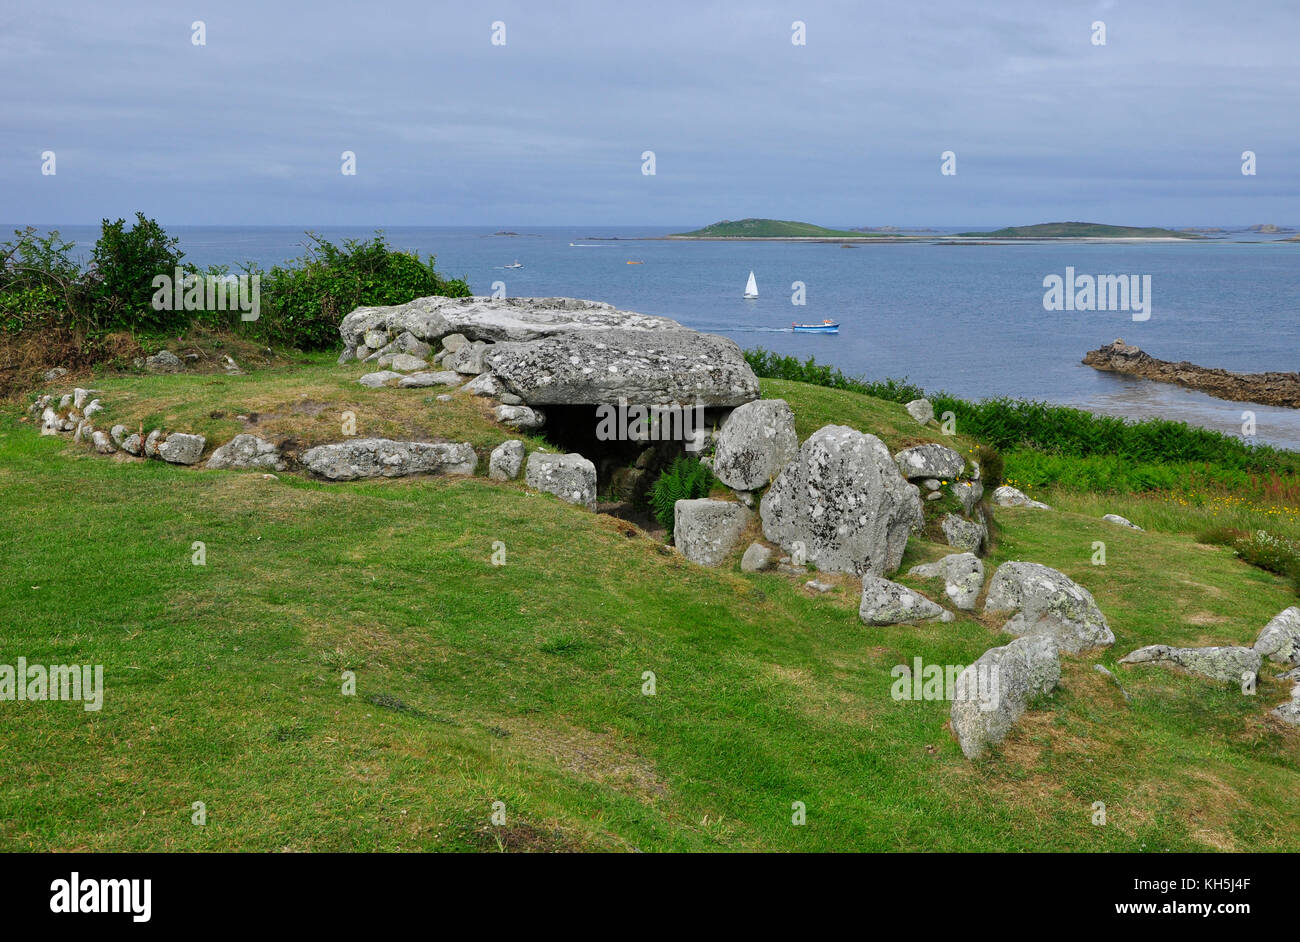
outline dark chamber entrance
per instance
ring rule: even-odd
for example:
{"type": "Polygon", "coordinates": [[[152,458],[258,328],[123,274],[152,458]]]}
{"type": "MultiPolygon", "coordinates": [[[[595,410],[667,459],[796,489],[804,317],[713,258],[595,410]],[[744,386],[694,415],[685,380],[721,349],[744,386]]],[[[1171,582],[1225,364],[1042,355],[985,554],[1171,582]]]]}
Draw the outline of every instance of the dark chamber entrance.
{"type": "MultiPolygon", "coordinates": [[[[638,508],[643,505],[645,492],[663,469],[677,457],[685,454],[702,455],[703,451],[687,452],[680,417],[675,423],[664,417],[652,424],[646,440],[636,440],[623,433],[637,431],[609,421],[609,408],[592,405],[543,405],[539,406],[546,416],[546,423],[542,431],[543,436],[560,450],[581,454],[594,463],[597,475],[597,493],[602,499],[626,502],[638,508]]],[[[729,409],[704,409],[702,413],[703,430],[707,433],[719,422],[729,409]]]]}

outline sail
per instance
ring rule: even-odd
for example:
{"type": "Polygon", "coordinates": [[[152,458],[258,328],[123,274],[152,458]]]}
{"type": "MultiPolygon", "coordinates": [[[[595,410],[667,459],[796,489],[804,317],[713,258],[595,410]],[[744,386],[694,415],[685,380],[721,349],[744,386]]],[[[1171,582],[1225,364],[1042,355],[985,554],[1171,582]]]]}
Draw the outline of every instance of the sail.
{"type": "Polygon", "coordinates": [[[749,275],[745,290],[745,297],[750,298],[756,298],[758,295],[755,276],[752,270],[749,275]]]}

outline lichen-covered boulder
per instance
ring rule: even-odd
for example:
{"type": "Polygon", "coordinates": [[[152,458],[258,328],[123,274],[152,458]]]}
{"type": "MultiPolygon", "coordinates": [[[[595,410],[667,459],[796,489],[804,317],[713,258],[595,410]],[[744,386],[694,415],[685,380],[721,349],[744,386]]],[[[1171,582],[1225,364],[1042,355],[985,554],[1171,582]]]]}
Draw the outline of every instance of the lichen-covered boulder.
{"type": "Polygon", "coordinates": [[[489,345],[482,341],[474,341],[460,346],[448,357],[444,359],[443,364],[456,372],[466,375],[478,375],[485,371],[485,354],[489,349],[489,345]]]}
{"type": "Polygon", "coordinates": [[[914,566],[908,574],[924,578],[942,578],[945,583],[945,594],[957,608],[964,610],[974,610],[984,583],[985,569],[983,562],[971,552],[947,555],[937,562],[914,566]]]}
{"type": "Polygon", "coordinates": [[[1295,726],[1300,726],[1300,683],[1293,686],[1290,699],[1277,707],[1272,711],[1272,715],[1288,725],[1295,726]]]}
{"type": "Polygon", "coordinates": [[[399,305],[357,308],[343,319],[339,329],[345,348],[355,354],[365,344],[366,332],[376,330],[376,338],[386,344],[388,336],[404,331],[429,344],[443,339],[444,349],[454,350],[467,341],[529,341],[556,334],[578,330],[619,329],[646,330],[685,329],[672,319],[620,310],[606,303],[572,298],[496,298],[484,296],[461,298],[430,296],[399,305]]]}
{"type": "Polygon", "coordinates": [[[1224,682],[1242,684],[1257,675],[1262,662],[1262,656],[1255,649],[1239,646],[1204,647],[1198,648],[1179,648],[1157,644],[1141,648],[1120,659],[1120,664],[1159,663],[1169,663],[1186,671],[1224,682]]]}
{"type": "Polygon", "coordinates": [[[381,360],[381,365],[389,366],[393,370],[406,373],[423,370],[428,366],[427,361],[420,357],[407,353],[402,352],[392,356],[390,362],[384,365],[381,360]]]}
{"type": "Polygon", "coordinates": [[[752,517],[752,512],[742,504],[728,501],[706,499],[678,500],[674,506],[674,543],[685,558],[700,565],[716,566],[735,548],[752,517]]]}
{"type": "Polygon", "coordinates": [[[207,469],[251,469],[284,471],[288,466],[276,445],[257,436],[245,433],[238,435],[229,442],[217,448],[209,458],[206,465],[207,469]]]}
{"type": "Polygon", "coordinates": [[[492,372],[483,372],[464,385],[460,390],[475,396],[487,398],[497,398],[504,392],[504,388],[492,372]]]}
{"type": "Polygon", "coordinates": [[[458,386],[465,380],[461,374],[454,371],[425,371],[417,372],[401,377],[397,385],[401,388],[425,388],[433,386],[458,386]]]}
{"type": "Polygon", "coordinates": [[[163,460],[173,464],[192,465],[200,460],[206,440],[203,436],[184,433],[172,433],[157,445],[157,456],[163,460]]]}
{"type": "Polygon", "coordinates": [[[407,390],[417,390],[431,386],[458,386],[465,381],[465,378],[451,369],[445,370],[423,370],[419,373],[412,373],[398,379],[398,386],[407,390]]]}
{"type": "Polygon", "coordinates": [[[376,388],[384,386],[391,380],[401,378],[401,374],[390,370],[384,370],[363,375],[358,381],[360,385],[370,388],[376,388]]]}
{"type": "Polygon", "coordinates": [[[1115,638],[1091,593],[1059,571],[1040,564],[1024,562],[1007,562],[998,567],[991,581],[984,608],[986,613],[1013,612],[1013,616],[1002,629],[1014,635],[1051,635],[1062,650],[1071,653],[1113,644],[1115,638]]]}
{"type": "Polygon", "coordinates": [[[1001,485],[993,491],[993,502],[999,506],[1010,507],[1027,507],[1039,509],[1051,509],[1049,505],[1030,498],[1017,488],[1007,485],[1001,485]]]}
{"type": "Polygon", "coordinates": [[[676,404],[683,406],[736,406],[759,397],[759,384],[738,346],[730,339],[683,329],[671,330],[601,329],[555,334],[530,342],[502,342],[489,347],[482,359],[499,378],[507,390],[530,404],[598,404],[625,401],[642,405],[676,404]]]}
{"type": "Polygon", "coordinates": [[[927,425],[934,417],[934,410],[933,406],[928,399],[923,398],[910,401],[905,405],[905,409],[914,420],[922,425],[927,425]]]}
{"type": "Polygon", "coordinates": [[[794,422],[794,413],[786,401],[779,399],[761,399],[740,405],[731,412],[720,427],[713,459],[713,472],[727,487],[749,491],[767,486],[798,454],[799,445],[794,422]]]}
{"type": "Polygon", "coordinates": [[[924,621],[952,621],[955,616],[924,596],[902,585],[868,573],[862,576],[862,590],[858,615],[865,624],[876,626],[904,623],[913,624],[924,621]]]}
{"type": "Polygon", "coordinates": [[[772,555],[771,549],[760,543],[755,542],[748,547],[742,557],[740,567],[743,572],[757,572],[765,570],[771,565],[772,555]]]}
{"type": "Polygon", "coordinates": [[[948,544],[964,552],[979,553],[987,542],[987,529],[984,524],[963,518],[953,514],[947,514],[941,521],[941,530],[948,544]]]}
{"type": "Polygon", "coordinates": [[[477,456],[469,443],[429,443],[368,438],[321,445],[308,450],[301,457],[302,465],[312,473],[330,480],[341,481],[378,477],[398,477],[419,474],[472,474],[477,464],[477,456]]]}
{"type": "Polygon", "coordinates": [[[982,483],[977,480],[958,480],[949,484],[949,491],[960,503],[965,514],[970,515],[983,496],[984,490],[982,483]]]}
{"type": "Polygon", "coordinates": [[[1133,523],[1126,518],[1116,514],[1106,514],[1101,518],[1105,521],[1129,528],[1135,530],[1142,531],[1143,528],[1133,523]]]}
{"type": "Polygon", "coordinates": [[[100,454],[113,454],[116,450],[108,434],[101,430],[95,430],[91,432],[91,441],[96,452],[100,454]]]}
{"type": "Polygon", "coordinates": [[[922,525],[922,506],[917,488],[903,480],[885,445],[877,437],[843,426],[829,425],[818,430],[802,445],[796,458],[780,473],[759,504],[765,538],[825,572],[886,575],[898,570],[910,533],[922,525]]]}
{"type": "Polygon", "coordinates": [[[1043,635],[1019,638],[1004,646],[990,649],[959,675],[952,696],[951,725],[964,755],[971,760],[980,757],[989,746],[1002,742],[1033,699],[1051,692],[1060,682],[1059,648],[1053,638],[1043,635]]]}
{"type": "Polygon", "coordinates": [[[508,440],[495,448],[491,453],[489,459],[489,478],[502,481],[514,480],[518,477],[522,468],[525,455],[525,447],[523,442],[519,440],[508,440]]]}
{"type": "Polygon", "coordinates": [[[759,383],[736,344],[725,338],[696,332],[670,319],[620,310],[604,303],[570,298],[463,298],[429,297],[394,306],[358,308],[345,317],[339,328],[344,345],[341,364],[355,358],[372,360],[411,351],[403,333],[428,346],[442,340],[443,350],[436,358],[444,368],[475,376],[491,368],[505,385],[505,393],[527,404],[599,405],[626,399],[629,403],[716,407],[739,405],[759,397],[759,383]]]}
{"type": "Polygon", "coordinates": [[[594,463],[579,454],[559,454],[540,452],[533,452],[527,459],[525,478],[527,485],[532,488],[553,494],[568,502],[595,510],[597,479],[594,463]]]}
{"type": "Polygon", "coordinates": [[[545,425],[545,414],[540,410],[525,406],[506,405],[502,404],[494,409],[494,415],[497,421],[514,429],[525,432],[537,430],[545,425]]]}
{"type": "Polygon", "coordinates": [[[144,369],[152,373],[175,373],[184,370],[184,362],[171,351],[163,350],[140,361],[144,369]]]}
{"type": "Polygon", "coordinates": [[[895,455],[894,459],[901,474],[910,481],[919,479],[934,478],[944,481],[952,481],[960,476],[965,466],[965,461],[961,454],[946,446],[934,442],[903,449],[895,455]]]}
{"type": "Polygon", "coordinates": [[[420,340],[408,331],[402,331],[392,344],[400,351],[422,359],[427,359],[432,352],[432,348],[430,344],[420,340]]]}
{"type": "Polygon", "coordinates": [[[1284,610],[1268,622],[1253,645],[1254,650],[1278,664],[1291,665],[1300,664],[1300,607],[1293,606],[1284,610]]]}

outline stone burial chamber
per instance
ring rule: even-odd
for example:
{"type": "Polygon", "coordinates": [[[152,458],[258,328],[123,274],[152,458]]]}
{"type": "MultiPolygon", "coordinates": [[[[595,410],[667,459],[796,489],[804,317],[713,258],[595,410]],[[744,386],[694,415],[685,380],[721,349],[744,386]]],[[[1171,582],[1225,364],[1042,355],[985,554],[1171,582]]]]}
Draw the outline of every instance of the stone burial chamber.
{"type": "MultiPolygon", "coordinates": [[[[341,322],[342,363],[358,360],[382,366],[411,351],[468,380],[471,392],[485,392],[503,401],[498,420],[520,431],[541,430],[556,447],[588,458],[596,468],[598,490],[628,499],[640,498],[656,471],[680,454],[696,451],[735,407],[760,398],[759,382],[733,340],[696,331],[668,318],[624,311],[605,303],[571,298],[459,298],[429,297],[394,306],[358,308],[341,322]]],[[[394,378],[376,372],[376,386],[394,378]]]]}

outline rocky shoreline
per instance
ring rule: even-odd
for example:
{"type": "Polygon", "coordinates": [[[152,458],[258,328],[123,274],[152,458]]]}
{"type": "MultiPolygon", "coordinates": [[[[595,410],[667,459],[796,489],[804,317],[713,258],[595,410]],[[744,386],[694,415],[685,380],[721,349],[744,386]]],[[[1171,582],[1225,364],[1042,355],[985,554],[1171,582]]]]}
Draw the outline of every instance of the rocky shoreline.
{"type": "Polygon", "coordinates": [[[1081,362],[1098,370],[1122,373],[1161,382],[1171,383],[1201,391],[1221,399],[1300,409],[1300,372],[1237,373],[1217,368],[1202,367],[1186,361],[1173,362],[1156,359],[1134,345],[1125,344],[1121,338],[1112,343],[1088,352],[1081,362]]]}

